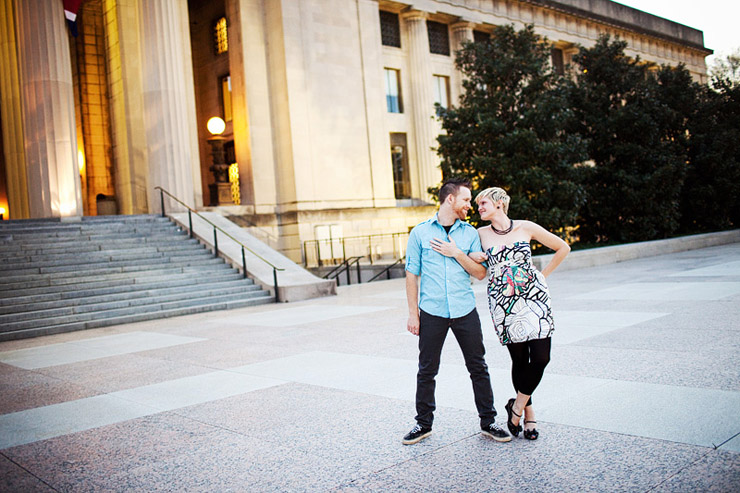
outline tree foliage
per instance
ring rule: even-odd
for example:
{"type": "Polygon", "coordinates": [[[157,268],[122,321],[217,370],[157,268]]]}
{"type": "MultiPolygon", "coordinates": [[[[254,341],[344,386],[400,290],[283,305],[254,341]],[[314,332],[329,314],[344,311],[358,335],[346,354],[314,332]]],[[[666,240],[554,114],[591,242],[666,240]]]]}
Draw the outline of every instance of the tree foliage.
{"type": "Polygon", "coordinates": [[[681,201],[682,219],[682,230],[686,232],[709,231],[732,228],[740,226],[740,85],[726,78],[714,78],[711,87],[705,86],[700,88],[690,124],[690,163],[681,201]]]}
{"type": "Polygon", "coordinates": [[[588,153],[593,165],[585,169],[583,175],[587,198],[578,221],[581,240],[589,242],[625,242],[666,237],[674,233],[679,226],[680,212],[679,201],[686,171],[688,151],[687,128],[696,88],[685,68],[662,67],[655,72],[638,58],[633,59],[625,55],[626,42],[602,36],[593,47],[580,49],[575,61],[579,69],[576,81],[572,86],[570,100],[575,117],[569,130],[588,140],[588,153]]]}
{"type": "Polygon", "coordinates": [[[511,215],[532,220],[551,230],[556,230],[575,223],[577,213],[584,200],[584,194],[577,175],[580,170],[572,165],[585,159],[585,146],[579,135],[565,133],[566,125],[571,117],[567,102],[568,92],[564,80],[553,72],[549,64],[550,51],[545,39],[535,34],[532,25],[518,32],[511,26],[497,26],[489,42],[465,43],[455,58],[457,66],[464,76],[464,92],[458,106],[448,109],[438,109],[444,133],[438,137],[443,178],[464,177],[472,181],[475,191],[494,186],[505,188],[511,197],[511,215]]]}

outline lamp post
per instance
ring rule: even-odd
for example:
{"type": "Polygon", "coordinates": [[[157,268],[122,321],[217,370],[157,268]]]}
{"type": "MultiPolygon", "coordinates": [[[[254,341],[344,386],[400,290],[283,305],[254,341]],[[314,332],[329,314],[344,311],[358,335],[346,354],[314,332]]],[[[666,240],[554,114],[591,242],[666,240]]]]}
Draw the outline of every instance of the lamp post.
{"type": "Polygon", "coordinates": [[[226,139],[220,135],[225,131],[225,123],[220,117],[211,117],[207,123],[207,127],[212,136],[207,141],[211,147],[212,155],[212,165],[210,168],[214,176],[215,182],[209,186],[210,192],[211,204],[215,205],[230,204],[234,204],[231,192],[231,185],[229,181],[229,164],[225,162],[224,143],[226,139]]]}

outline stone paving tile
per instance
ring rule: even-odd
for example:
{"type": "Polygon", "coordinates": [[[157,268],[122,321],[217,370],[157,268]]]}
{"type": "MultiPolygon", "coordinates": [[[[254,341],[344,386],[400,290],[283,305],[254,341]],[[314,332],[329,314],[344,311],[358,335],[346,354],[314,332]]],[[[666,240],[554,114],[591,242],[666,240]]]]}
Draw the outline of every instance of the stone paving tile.
{"type": "MultiPolygon", "coordinates": [[[[34,474],[44,478],[58,491],[244,491],[246,484],[259,490],[286,490],[294,482],[309,489],[320,487],[328,479],[323,474],[306,468],[310,458],[288,446],[282,447],[170,414],[166,413],[6,450],[5,454],[34,474]]],[[[333,473],[342,473],[341,468],[334,468],[333,473]]],[[[350,478],[350,471],[344,471],[345,477],[350,478]]]]}
{"type": "Polygon", "coordinates": [[[24,469],[12,462],[0,453],[0,491],[7,492],[53,492],[53,489],[24,469]]]}
{"type": "Polygon", "coordinates": [[[691,464],[707,453],[707,449],[622,435],[566,426],[542,423],[540,440],[529,442],[520,437],[507,444],[496,443],[479,436],[473,436],[394,467],[383,470],[342,486],[338,491],[365,491],[366,484],[369,491],[386,489],[437,492],[460,491],[478,492],[493,491],[520,491],[531,492],[554,491],[646,491],[675,474],[687,464],[691,464]]]}
{"type": "Polygon", "coordinates": [[[261,361],[289,356],[298,352],[298,349],[265,344],[256,344],[251,342],[237,343],[232,340],[222,340],[218,339],[163,349],[151,350],[138,354],[144,357],[213,369],[227,369],[261,361]]]}
{"type": "Polygon", "coordinates": [[[674,353],[656,348],[652,350],[638,349],[622,349],[618,351],[608,348],[575,345],[561,346],[553,345],[551,361],[545,372],[563,375],[573,375],[692,387],[705,387],[722,390],[740,391],[740,375],[737,370],[737,350],[730,348],[704,353],[699,351],[674,353]]]}
{"type": "Polygon", "coordinates": [[[71,364],[40,369],[35,371],[55,379],[72,382],[84,382],[86,387],[99,392],[111,392],[204,373],[209,370],[203,367],[144,357],[138,354],[115,356],[71,364]]]}
{"type": "Polygon", "coordinates": [[[63,402],[69,400],[83,398],[97,395],[98,392],[85,386],[83,382],[63,380],[42,374],[36,371],[24,370],[0,363],[0,410],[0,414],[5,414],[63,402]]]}
{"type": "Polygon", "coordinates": [[[740,454],[721,450],[710,450],[709,452],[694,462],[683,468],[677,473],[658,485],[652,492],[659,493],[686,492],[695,491],[724,493],[729,492],[736,492],[740,490],[740,454]]]}

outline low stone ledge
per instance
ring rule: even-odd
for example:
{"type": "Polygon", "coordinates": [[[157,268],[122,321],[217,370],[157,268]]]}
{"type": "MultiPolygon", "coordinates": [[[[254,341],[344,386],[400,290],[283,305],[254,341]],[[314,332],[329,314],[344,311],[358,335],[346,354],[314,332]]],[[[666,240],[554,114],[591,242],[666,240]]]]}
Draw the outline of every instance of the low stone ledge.
{"type": "MultiPolygon", "coordinates": [[[[642,242],[572,251],[559,267],[558,271],[578,269],[610,264],[635,259],[704,248],[708,247],[740,242],[740,229],[727,231],[693,235],[667,239],[642,242]]],[[[546,266],[553,256],[552,254],[534,256],[532,260],[536,268],[540,270],[546,266]]]]}

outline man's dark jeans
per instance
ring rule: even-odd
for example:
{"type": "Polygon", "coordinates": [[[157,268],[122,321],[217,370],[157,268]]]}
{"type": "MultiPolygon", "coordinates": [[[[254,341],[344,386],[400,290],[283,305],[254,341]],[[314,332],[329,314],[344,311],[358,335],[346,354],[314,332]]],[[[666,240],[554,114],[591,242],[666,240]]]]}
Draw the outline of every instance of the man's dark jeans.
{"type": "Polygon", "coordinates": [[[451,328],[461,348],[472,383],[475,401],[482,428],[495,421],[496,412],[493,406],[493,394],[487,365],[485,361],[485,350],[479,317],[476,308],[464,317],[450,319],[439,317],[420,311],[419,355],[419,370],[417,376],[416,407],[417,411],[416,422],[423,427],[432,428],[433,413],[436,408],[435,399],[435,378],[439,369],[441,353],[448,330],[451,328]]]}

